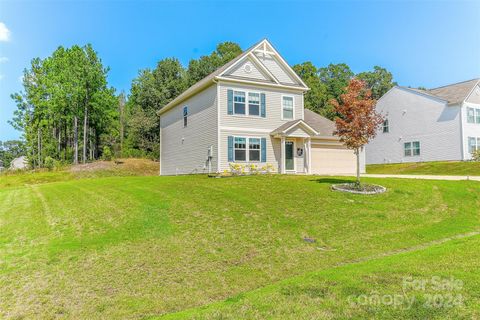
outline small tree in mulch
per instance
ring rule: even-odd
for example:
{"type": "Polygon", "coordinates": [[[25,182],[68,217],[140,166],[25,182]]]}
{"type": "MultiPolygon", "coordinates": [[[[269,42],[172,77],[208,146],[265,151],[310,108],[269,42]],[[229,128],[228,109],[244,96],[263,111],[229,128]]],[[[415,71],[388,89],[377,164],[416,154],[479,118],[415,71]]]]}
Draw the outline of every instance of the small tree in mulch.
{"type": "Polygon", "coordinates": [[[347,148],[354,150],[357,159],[356,176],[356,187],[360,189],[360,153],[362,149],[369,141],[375,137],[380,125],[384,120],[382,116],[376,112],[375,108],[376,100],[371,97],[371,92],[366,86],[365,81],[354,78],[349,81],[344,94],[340,95],[339,101],[333,99],[331,102],[338,116],[335,120],[336,129],[335,134],[340,137],[340,141],[344,143],[347,148]]]}

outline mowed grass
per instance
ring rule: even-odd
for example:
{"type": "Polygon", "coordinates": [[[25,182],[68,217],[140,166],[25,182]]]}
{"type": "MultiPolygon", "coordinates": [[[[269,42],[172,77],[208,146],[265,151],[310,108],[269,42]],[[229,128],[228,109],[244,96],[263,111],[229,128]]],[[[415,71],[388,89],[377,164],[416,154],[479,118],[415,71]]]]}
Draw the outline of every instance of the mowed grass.
{"type": "MultiPolygon", "coordinates": [[[[415,181],[392,179],[364,179],[384,185],[389,189],[387,193],[375,196],[362,196],[329,191],[331,184],[341,182],[345,178],[330,178],[274,175],[216,179],[200,176],[164,177],[115,177],[72,180],[41,184],[4,187],[0,191],[0,318],[41,318],[138,319],[160,316],[217,302],[290,278],[313,272],[326,272],[336,266],[445,238],[479,230],[480,183],[472,181],[415,181]],[[307,243],[305,236],[316,241],[307,243]]],[[[365,280],[351,278],[360,286],[370,288],[365,280]]],[[[478,259],[465,254],[466,263],[477,263],[478,259]]],[[[226,317],[235,318],[234,308],[226,311],[226,317]]],[[[469,294],[479,296],[478,289],[469,287],[469,294]]],[[[292,305],[290,318],[294,318],[297,309],[292,305]]],[[[339,294],[339,308],[346,303],[339,294]]],[[[253,306],[249,315],[260,312],[253,306]]]]}
{"type": "Polygon", "coordinates": [[[323,270],[292,278],[249,292],[241,294],[219,303],[157,318],[158,319],[317,319],[478,319],[480,315],[480,275],[478,271],[480,267],[480,236],[476,235],[463,239],[453,240],[416,251],[323,270]]]}
{"type": "Polygon", "coordinates": [[[446,162],[430,162],[408,163],[386,164],[367,165],[366,169],[369,174],[385,174],[424,175],[447,175],[470,176],[480,176],[480,162],[474,162],[472,161],[468,162],[464,161],[460,162],[456,161],[450,161],[446,162]]]}

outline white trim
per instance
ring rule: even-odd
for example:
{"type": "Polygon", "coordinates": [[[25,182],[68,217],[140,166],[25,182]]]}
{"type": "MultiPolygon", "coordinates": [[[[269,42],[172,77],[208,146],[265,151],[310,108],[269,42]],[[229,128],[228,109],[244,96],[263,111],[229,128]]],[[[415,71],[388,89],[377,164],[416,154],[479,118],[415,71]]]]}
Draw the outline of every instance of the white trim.
{"type": "Polygon", "coordinates": [[[161,169],[163,168],[161,166],[162,162],[162,130],[161,121],[161,117],[159,116],[159,150],[159,175],[162,175],[161,169]]]}
{"type": "MultiPolygon", "coordinates": [[[[299,125],[303,125],[313,132],[316,135],[320,134],[319,133],[305,122],[304,120],[300,119],[299,120],[299,121],[293,124],[289,127],[286,129],[282,131],[282,133],[286,133],[293,128],[299,125]]],[[[283,112],[283,109],[282,110],[283,112]]]]}
{"type": "Polygon", "coordinates": [[[240,83],[253,85],[258,86],[263,86],[268,87],[279,88],[288,89],[294,91],[299,91],[303,92],[308,90],[302,87],[291,86],[282,84],[270,83],[259,82],[247,80],[239,79],[234,79],[218,76],[214,78],[216,79],[214,80],[218,80],[226,82],[240,83]]]}
{"type": "Polygon", "coordinates": [[[463,106],[461,106],[460,109],[460,129],[461,145],[460,143],[461,149],[461,160],[466,160],[465,147],[465,141],[464,124],[465,126],[464,121],[463,116],[464,118],[463,106]]]}
{"type": "Polygon", "coordinates": [[[256,133],[266,133],[268,134],[272,131],[269,129],[257,129],[241,127],[237,127],[221,126],[223,127],[219,127],[219,132],[220,130],[225,131],[240,131],[256,133]]]}
{"type": "Polygon", "coordinates": [[[292,95],[282,94],[281,97],[281,120],[290,120],[288,121],[296,120],[295,117],[295,97],[292,95]],[[293,118],[289,119],[290,118],[284,118],[283,110],[284,106],[283,104],[284,100],[283,101],[284,97],[291,97],[292,99],[292,109],[293,113],[292,114],[293,118]]]}
{"type": "Polygon", "coordinates": [[[188,105],[184,105],[182,109],[182,122],[183,128],[187,128],[188,126],[188,120],[189,110],[188,105]],[[185,117],[187,121],[187,124],[185,124],[185,117]],[[185,109],[186,111],[186,116],[185,113],[185,109]]]}
{"type": "Polygon", "coordinates": [[[301,84],[306,88],[309,89],[308,87],[303,81],[295,72],[290,66],[283,58],[274,47],[266,38],[263,42],[269,43],[268,44],[273,51],[281,62],[284,64],[285,69],[301,84]]]}
{"type": "Polygon", "coordinates": [[[281,137],[281,147],[280,164],[280,172],[281,174],[285,174],[285,137],[281,137]]]}
{"type": "Polygon", "coordinates": [[[308,150],[308,172],[306,173],[311,174],[312,172],[312,153],[311,138],[307,138],[308,150]]]}
{"type": "Polygon", "coordinates": [[[217,99],[216,103],[217,111],[217,168],[216,172],[219,173],[220,171],[220,166],[221,156],[220,152],[221,150],[220,145],[221,135],[220,126],[221,126],[220,122],[221,116],[220,95],[220,89],[218,83],[216,85],[216,93],[217,99]]]}
{"type": "Polygon", "coordinates": [[[473,92],[479,84],[480,82],[480,80],[477,80],[477,81],[470,91],[469,92],[462,102],[463,103],[468,101],[465,100],[469,100],[468,99],[473,92]]]}
{"type": "MultiPolygon", "coordinates": [[[[382,98],[391,90],[395,88],[419,95],[422,96],[435,100],[443,102],[447,104],[448,104],[448,101],[439,97],[426,93],[421,92],[413,89],[413,88],[404,87],[400,86],[395,86],[386,93],[382,98]]],[[[380,99],[379,100],[380,102],[380,99]]],[[[377,102],[378,104],[378,101],[377,102]]]]}
{"type": "Polygon", "coordinates": [[[420,157],[422,154],[421,148],[421,144],[420,140],[410,140],[408,141],[404,141],[403,144],[403,157],[407,158],[414,157],[420,157]],[[410,149],[411,154],[410,155],[406,155],[405,151],[408,150],[405,147],[408,142],[410,145],[409,151],[410,149]],[[414,143],[418,143],[418,150],[419,154],[417,155],[414,154],[414,150],[416,150],[416,148],[414,148],[414,143]]]}
{"type": "MultiPolygon", "coordinates": [[[[244,136],[234,135],[233,138],[233,161],[229,162],[227,158],[227,163],[262,163],[262,159],[261,140],[263,138],[256,136],[244,136]],[[241,138],[245,139],[246,143],[245,152],[246,150],[246,160],[242,160],[236,161],[235,156],[235,138],[241,138]],[[249,145],[250,139],[258,139],[259,141],[260,149],[258,149],[259,153],[259,160],[250,160],[250,149],[249,145]]],[[[265,144],[265,148],[267,147],[265,144]]],[[[244,149],[240,149],[238,150],[242,150],[244,149]]],[[[257,149],[252,149],[255,150],[257,149]]]]}
{"type": "Polygon", "coordinates": [[[249,54],[255,61],[255,63],[259,65],[267,74],[269,76],[278,84],[280,84],[280,82],[276,78],[259,60],[251,51],[249,54]]]}
{"type": "MultiPolygon", "coordinates": [[[[285,166],[285,173],[295,173],[297,172],[296,167],[296,153],[295,155],[296,147],[296,139],[292,138],[286,138],[284,143],[286,144],[286,142],[293,142],[293,156],[292,154],[293,160],[293,169],[291,170],[287,170],[285,166]]],[[[284,161],[286,165],[286,148],[285,146],[285,150],[284,161]]]]}
{"type": "MultiPolygon", "coordinates": [[[[266,119],[266,117],[262,117],[261,114],[261,94],[264,94],[266,97],[266,93],[261,91],[255,90],[251,90],[249,89],[247,90],[243,88],[239,89],[234,87],[226,87],[228,93],[228,89],[233,91],[233,99],[232,114],[228,114],[228,110],[227,111],[227,116],[244,117],[251,118],[255,118],[266,119]],[[235,92],[241,92],[245,93],[245,114],[236,114],[235,111],[235,92]],[[248,99],[250,93],[258,94],[259,96],[259,114],[257,115],[250,115],[249,112],[249,103],[248,99]]],[[[266,109],[266,104],[265,107],[266,109]]],[[[228,109],[228,105],[227,108],[228,109]]]]}

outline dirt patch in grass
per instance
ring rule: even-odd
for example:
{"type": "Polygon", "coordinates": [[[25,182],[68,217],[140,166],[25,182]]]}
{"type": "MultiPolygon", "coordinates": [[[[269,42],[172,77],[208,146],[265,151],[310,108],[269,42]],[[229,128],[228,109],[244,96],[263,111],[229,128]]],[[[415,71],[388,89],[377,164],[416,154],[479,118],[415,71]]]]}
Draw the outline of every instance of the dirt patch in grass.
{"type": "Polygon", "coordinates": [[[130,158],[126,159],[118,159],[114,161],[97,161],[90,163],[82,164],[71,166],[69,171],[73,173],[83,173],[103,171],[114,171],[130,173],[141,176],[157,175],[159,170],[159,166],[158,162],[146,159],[139,159],[130,158]]]}

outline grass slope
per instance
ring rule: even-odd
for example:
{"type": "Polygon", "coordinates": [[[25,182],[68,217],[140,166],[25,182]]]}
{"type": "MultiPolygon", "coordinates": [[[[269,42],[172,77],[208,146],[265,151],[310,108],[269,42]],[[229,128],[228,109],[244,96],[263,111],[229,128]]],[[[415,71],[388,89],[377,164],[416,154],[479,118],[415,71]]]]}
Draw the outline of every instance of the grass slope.
{"type": "Polygon", "coordinates": [[[336,319],[476,319],[480,317],[480,275],[477,271],[480,267],[480,235],[431,246],[421,250],[323,270],[293,278],[253,291],[235,296],[225,301],[204,307],[156,318],[157,319],[336,319]],[[425,281],[425,286],[420,285],[420,281],[425,281]]]}
{"type": "Polygon", "coordinates": [[[416,174],[421,175],[447,175],[470,176],[480,176],[480,162],[457,162],[451,161],[449,162],[431,162],[409,163],[387,164],[383,164],[367,165],[367,173],[374,174],[399,174],[412,175],[416,174]]]}
{"type": "Polygon", "coordinates": [[[166,177],[113,177],[64,181],[42,184],[4,187],[0,189],[0,297],[0,318],[124,318],[137,319],[180,311],[218,301],[305,273],[331,268],[339,264],[479,229],[480,184],[472,181],[413,181],[393,179],[367,180],[385,185],[390,190],[385,194],[369,197],[332,192],[329,185],[343,179],[276,175],[217,179],[200,176],[166,177]],[[315,243],[304,242],[303,237],[315,238],[315,243]]]}
{"type": "Polygon", "coordinates": [[[111,161],[98,161],[91,163],[69,166],[56,170],[51,171],[41,170],[17,171],[8,171],[0,173],[0,188],[15,186],[21,186],[71,180],[89,178],[95,178],[117,176],[147,176],[158,175],[159,169],[159,163],[145,159],[139,159],[129,158],[127,159],[119,159],[115,162],[111,161]]]}

